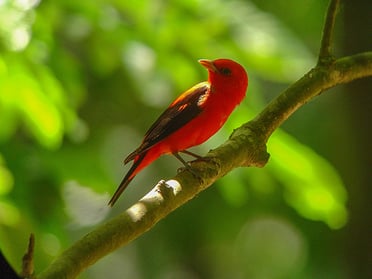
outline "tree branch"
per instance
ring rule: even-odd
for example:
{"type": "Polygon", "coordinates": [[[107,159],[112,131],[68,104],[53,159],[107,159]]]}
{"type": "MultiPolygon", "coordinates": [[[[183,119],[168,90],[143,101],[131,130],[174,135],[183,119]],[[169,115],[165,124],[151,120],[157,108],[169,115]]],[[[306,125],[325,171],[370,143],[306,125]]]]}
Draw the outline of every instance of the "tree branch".
{"type": "Polygon", "coordinates": [[[33,278],[34,268],[34,253],[35,239],[34,234],[31,234],[29,238],[29,242],[27,251],[23,257],[22,262],[22,268],[21,277],[24,278],[33,278]]]}
{"type": "Polygon", "coordinates": [[[328,65],[319,65],[312,69],[275,99],[253,120],[236,129],[227,141],[219,147],[211,151],[206,155],[210,160],[193,162],[191,165],[193,169],[200,177],[196,178],[189,171],[184,171],[175,176],[171,181],[161,182],[150,192],[138,202],[121,214],[89,233],[65,251],[43,272],[39,275],[37,279],[62,278],[74,278],[85,269],[104,256],[133,240],[151,228],[160,220],[210,186],[217,180],[235,168],[243,166],[252,166],[261,167],[265,165],[269,156],[266,152],[266,143],[272,133],[290,116],[299,108],[324,91],[339,84],[346,83],[362,77],[372,76],[372,52],[367,52],[339,59],[328,65]]]}
{"type": "Polygon", "coordinates": [[[338,9],[340,0],[331,0],[327,11],[325,22],[323,30],[320,49],[318,58],[318,62],[317,65],[325,64],[330,62],[334,60],[331,50],[331,42],[335,24],[336,16],[338,9]]]}
{"type": "Polygon", "coordinates": [[[283,122],[299,108],[316,96],[320,94],[327,89],[339,84],[347,83],[359,78],[367,77],[372,75],[372,52],[367,52],[341,58],[335,61],[331,64],[323,65],[319,65],[312,69],[296,82],[283,92],[266,107],[254,120],[259,123],[260,131],[264,136],[265,143],[273,131],[277,129],[283,122]]]}

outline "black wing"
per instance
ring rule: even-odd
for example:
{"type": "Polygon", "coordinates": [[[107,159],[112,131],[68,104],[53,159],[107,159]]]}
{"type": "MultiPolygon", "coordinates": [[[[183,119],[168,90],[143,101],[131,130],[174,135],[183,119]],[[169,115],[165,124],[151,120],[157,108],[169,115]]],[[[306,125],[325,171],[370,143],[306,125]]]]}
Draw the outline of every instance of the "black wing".
{"type": "Polygon", "coordinates": [[[209,83],[205,82],[192,88],[187,92],[182,95],[175,101],[163,112],[149,129],[145,135],[142,143],[139,148],[138,148],[127,157],[124,162],[126,163],[134,159],[137,155],[146,151],[157,143],[185,125],[202,112],[202,105],[207,98],[210,91],[209,83]]]}

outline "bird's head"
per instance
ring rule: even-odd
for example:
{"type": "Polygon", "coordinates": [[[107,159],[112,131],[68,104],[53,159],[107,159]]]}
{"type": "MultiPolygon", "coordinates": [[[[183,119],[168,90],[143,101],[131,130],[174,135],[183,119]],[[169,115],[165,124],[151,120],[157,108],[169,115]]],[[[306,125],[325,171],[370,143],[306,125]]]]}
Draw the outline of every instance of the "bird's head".
{"type": "Polygon", "coordinates": [[[248,84],[248,77],[246,72],[244,68],[238,63],[232,60],[228,59],[218,59],[214,60],[200,59],[199,63],[207,69],[209,74],[208,80],[213,87],[224,88],[229,88],[245,92],[248,84]]]}

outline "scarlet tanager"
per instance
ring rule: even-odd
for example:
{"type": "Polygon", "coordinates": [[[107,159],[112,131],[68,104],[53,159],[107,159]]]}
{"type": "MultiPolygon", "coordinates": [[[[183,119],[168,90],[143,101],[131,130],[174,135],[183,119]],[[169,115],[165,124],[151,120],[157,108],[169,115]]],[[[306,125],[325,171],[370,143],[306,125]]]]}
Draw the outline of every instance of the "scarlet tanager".
{"type": "Polygon", "coordinates": [[[180,156],[177,152],[182,152],[198,158],[201,157],[186,150],[189,148],[198,145],[206,141],[220,129],[234,109],[244,99],[248,83],[247,73],[241,65],[229,59],[220,59],[212,60],[200,59],[198,62],[208,70],[208,81],[202,82],[194,86],[182,94],[174,101],[169,106],[159,117],[149,129],[145,135],[141,145],[124,160],[125,164],[133,160],[133,164],[123,179],[110,201],[108,205],[113,206],[119,197],[136,175],[144,168],[163,154],[174,154],[182,163],[187,164],[180,156]]]}

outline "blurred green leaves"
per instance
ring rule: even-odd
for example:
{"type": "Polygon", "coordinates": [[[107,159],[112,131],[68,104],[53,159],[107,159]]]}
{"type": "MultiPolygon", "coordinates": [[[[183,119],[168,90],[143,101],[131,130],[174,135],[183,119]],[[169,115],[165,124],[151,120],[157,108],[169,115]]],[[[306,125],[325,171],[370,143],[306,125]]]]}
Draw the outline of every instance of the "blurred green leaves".
{"type": "Polygon", "coordinates": [[[62,141],[63,134],[67,128],[72,126],[74,119],[74,112],[67,104],[63,90],[59,82],[49,69],[42,65],[33,65],[32,69],[20,61],[13,57],[4,57],[2,62],[5,66],[0,74],[0,106],[1,107],[0,114],[1,124],[0,141],[8,140],[12,136],[20,122],[25,126],[30,134],[42,145],[48,148],[55,148],[59,147],[62,141]]]}
{"type": "Polygon", "coordinates": [[[0,45],[4,46],[9,49],[13,51],[21,51],[26,48],[31,38],[31,28],[34,18],[34,14],[33,9],[38,1],[17,1],[5,0],[0,3],[0,45]]]}
{"type": "Polygon", "coordinates": [[[267,167],[284,187],[286,201],[298,211],[303,217],[315,220],[319,220],[324,222],[334,229],[342,227],[347,222],[347,210],[345,206],[347,194],[344,186],[338,173],[329,162],[315,152],[310,148],[300,143],[294,138],[279,129],[269,140],[269,149],[271,153],[270,162],[267,167]]]}
{"type": "Polygon", "coordinates": [[[2,130],[2,140],[9,139],[15,130],[19,120],[23,122],[29,131],[35,138],[38,142],[46,147],[57,147],[61,143],[63,127],[61,118],[55,106],[52,97],[46,93],[55,91],[56,87],[50,87],[48,91],[43,91],[41,83],[37,81],[40,80],[21,64],[16,61],[9,63],[7,68],[0,77],[0,90],[2,93],[0,99],[1,106],[5,109],[1,109],[1,121],[6,128],[2,130]]]}
{"type": "Polygon", "coordinates": [[[0,195],[8,194],[13,186],[13,177],[9,170],[4,166],[4,161],[1,155],[0,158],[0,195]]]}
{"type": "MultiPolygon", "coordinates": [[[[306,218],[323,222],[333,229],[338,229],[345,225],[347,221],[347,210],[346,205],[347,195],[345,187],[339,174],[328,161],[309,147],[301,143],[294,137],[290,135],[281,129],[277,129],[274,134],[270,137],[267,147],[270,157],[268,164],[262,170],[246,171],[239,171],[237,176],[233,175],[222,189],[222,193],[229,202],[236,206],[240,206],[245,203],[249,202],[249,191],[243,181],[247,180],[253,189],[264,194],[270,193],[274,194],[276,188],[278,183],[283,187],[285,200],[291,206],[301,215],[306,218]]],[[[256,111],[258,109],[251,109],[246,106],[241,106],[237,110],[230,118],[226,125],[231,130],[243,123],[245,118],[253,118],[252,110],[256,111]]],[[[260,107],[262,103],[261,97],[256,97],[251,100],[253,107],[260,107]]],[[[259,92],[260,88],[253,89],[259,92]]]]}
{"type": "Polygon", "coordinates": [[[290,278],[302,269],[307,257],[307,250],[306,243],[301,232],[291,224],[285,220],[271,216],[260,216],[248,221],[242,228],[236,240],[235,254],[240,265],[240,269],[244,274],[243,278],[290,278]]]}
{"type": "Polygon", "coordinates": [[[35,1],[3,1],[0,5],[0,31],[1,45],[4,50],[0,56],[0,141],[4,142],[10,139],[17,130],[19,125],[24,126],[39,144],[47,148],[56,148],[60,146],[65,131],[71,128],[75,120],[75,112],[68,104],[63,87],[49,67],[43,63],[36,63],[38,58],[35,52],[35,46],[42,47],[37,41],[32,41],[37,45],[30,45],[31,52],[24,52],[24,56],[19,53],[29,46],[31,38],[31,31],[35,15],[34,7],[39,3],[35,1]]]}
{"type": "MultiPolygon", "coordinates": [[[[110,83],[111,75],[120,70],[129,86],[119,98],[126,99],[129,92],[144,106],[163,108],[179,92],[207,75],[198,66],[195,60],[202,57],[211,58],[221,56],[236,58],[249,68],[250,78],[249,95],[261,94],[254,83],[259,83],[256,76],[272,81],[289,82],[302,74],[314,63],[314,58],[300,39],[295,36],[275,17],[258,9],[252,2],[230,1],[176,1],[171,4],[160,1],[141,1],[137,3],[116,1],[107,4],[85,1],[77,3],[73,2],[42,3],[32,2],[23,5],[18,2],[5,1],[1,4],[0,14],[7,15],[0,30],[4,51],[0,57],[0,141],[5,143],[13,138],[21,127],[40,145],[48,149],[63,149],[63,140],[66,133],[71,140],[87,139],[89,130],[96,125],[88,120],[93,127],[86,126],[85,122],[78,119],[77,110],[84,102],[86,87],[83,70],[90,80],[98,79],[110,83]],[[21,49],[11,45],[13,33],[20,28],[28,31],[30,38],[21,49]]],[[[286,187],[286,201],[306,218],[324,221],[332,227],[340,227],[346,221],[345,194],[341,181],[336,172],[326,161],[285,133],[279,131],[268,144],[272,157],[267,170],[286,187]]],[[[240,185],[240,190],[226,189],[225,194],[232,199],[240,197],[240,203],[244,202],[244,182],[238,179],[234,185],[240,185]]],[[[254,115],[246,109],[235,115],[229,125],[233,129],[254,115]]],[[[254,101],[261,98],[252,97],[250,107],[262,106],[262,101],[254,101]]],[[[112,93],[104,97],[108,100],[113,97],[112,93]]],[[[256,182],[263,180],[257,176],[256,182]]]]}
{"type": "MultiPolygon", "coordinates": [[[[77,228],[92,225],[102,220],[105,215],[94,214],[102,204],[103,192],[112,192],[125,171],[121,164],[122,158],[139,144],[140,138],[159,113],[180,93],[194,84],[205,79],[207,74],[197,63],[197,59],[227,57],[237,60],[245,66],[249,74],[249,87],[246,99],[233,115],[220,133],[200,148],[206,150],[222,143],[234,129],[250,119],[287,84],[304,74],[315,62],[314,51],[305,45],[306,35],[300,36],[280,18],[259,8],[250,1],[231,0],[121,1],[6,1],[0,1],[0,151],[2,155],[0,162],[0,224],[14,229],[0,235],[1,239],[13,244],[17,241],[14,231],[23,226],[24,235],[33,230],[40,234],[44,254],[53,255],[80,233],[77,228]],[[65,228],[66,223],[76,225],[65,228]]],[[[306,252],[306,236],[297,230],[295,218],[285,221],[247,221],[248,217],[264,210],[276,212],[289,207],[302,218],[320,221],[332,228],[341,228],[347,220],[346,191],[339,174],[326,159],[282,130],[277,130],[268,143],[268,150],[271,155],[269,163],[264,169],[244,169],[236,170],[220,181],[221,195],[206,194],[192,201],[190,207],[198,203],[202,205],[176,225],[173,218],[167,230],[157,232],[165,243],[177,235],[174,243],[164,247],[173,263],[182,262],[184,251],[177,236],[188,237],[195,235],[183,226],[192,218],[199,235],[205,233],[203,246],[213,245],[206,232],[217,232],[233,238],[240,231],[237,241],[236,257],[248,257],[261,268],[254,271],[258,279],[265,270],[265,259],[274,250],[273,267],[287,276],[303,263],[306,252]],[[284,262],[285,271],[280,268],[284,242],[295,245],[291,251],[293,261],[284,262]],[[223,220],[228,220],[229,227],[219,219],[230,208],[238,209],[223,220]],[[269,208],[270,200],[279,197],[281,204],[269,208]],[[269,232],[279,229],[279,237],[269,232]],[[263,247],[270,240],[274,247],[263,247]],[[213,207],[216,200],[223,209],[213,207]],[[236,233],[227,235],[230,228],[236,233]],[[256,203],[251,199],[260,197],[256,203]]],[[[123,203],[134,201],[148,190],[139,184],[154,185],[157,180],[176,173],[174,162],[170,159],[158,161],[145,171],[149,175],[134,180],[123,203]]],[[[305,14],[308,8],[313,13],[297,24],[306,25],[303,30],[318,23],[324,11],[314,9],[320,5],[291,1],[285,4],[305,14]]]]}
{"type": "Polygon", "coordinates": [[[1,197],[7,195],[12,189],[14,185],[14,181],[12,173],[7,169],[4,163],[3,157],[0,154],[0,225],[3,224],[9,226],[16,224],[19,220],[20,215],[18,210],[14,206],[7,202],[2,200],[4,199],[1,197]]]}

